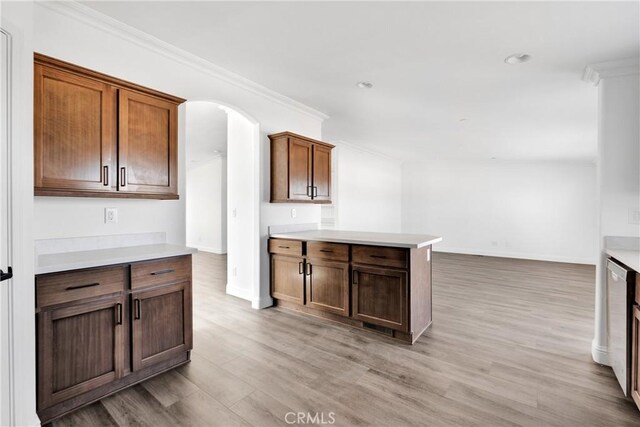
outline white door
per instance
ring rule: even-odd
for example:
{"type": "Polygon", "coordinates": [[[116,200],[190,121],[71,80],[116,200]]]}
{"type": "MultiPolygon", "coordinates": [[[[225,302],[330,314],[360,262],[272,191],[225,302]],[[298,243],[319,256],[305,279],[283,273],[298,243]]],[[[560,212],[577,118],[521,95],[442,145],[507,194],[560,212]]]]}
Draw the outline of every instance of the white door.
{"type": "Polygon", "coordinates": [[[11,78],[10,71],[11,37],[4,29],[0,28],[1,43],[0,74],[0,269],[3,273],[0,277],[0,426],[13,425],[13,416],[12,411],[13,405],[11,393],[13,383],[12,372],[12,329],[11,325],[12,309],[10,302],[12,297],[12,280],[10,280],[9,267],[11,263],[11,230],[10,205],[11,201],[10,184],[9,144],[11,135],[10,120],[10,106],[11,96],[9,91],[11,78]]]}

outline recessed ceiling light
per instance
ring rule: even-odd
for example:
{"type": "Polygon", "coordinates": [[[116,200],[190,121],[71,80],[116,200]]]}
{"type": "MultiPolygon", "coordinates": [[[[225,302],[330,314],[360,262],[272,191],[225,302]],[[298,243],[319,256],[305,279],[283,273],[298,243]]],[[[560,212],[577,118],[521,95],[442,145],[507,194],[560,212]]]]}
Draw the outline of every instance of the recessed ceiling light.
{"type": "Polygon", "coordinates": [[[373,87],[373,84],[369,82],[361,81],[363,82],[358,82],[357,85],[360,88],[369,89],[373,87]]]}
{"type": "Polygon", "coordinates": [[[532,59],[531,55],[526,54],[522,53],[517,53],[509,56],[505,58],[504,62],[511,65],[516,64],[527,62],[532,59]]]}

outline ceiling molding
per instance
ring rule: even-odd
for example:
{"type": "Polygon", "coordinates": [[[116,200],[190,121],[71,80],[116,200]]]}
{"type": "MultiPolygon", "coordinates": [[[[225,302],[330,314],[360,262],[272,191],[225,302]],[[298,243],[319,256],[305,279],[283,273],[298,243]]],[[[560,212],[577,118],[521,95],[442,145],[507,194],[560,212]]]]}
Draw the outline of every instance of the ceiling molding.
{"type": "Polygon", "coordinates": [[[592,64],[585,67],[582,80],[597,86],[602,79],[606,78],[633,75],[639,74],[640,68],[640,61],[638,57],[633,58],[627,58],[619,60],[592,64]]]}
{"type": "Polygon", "coordinates": [[[381,152],[367,148],[342,140],[337,140],[329,142],[339,147],[343,146],[364,153],[371,155],[379,157],[396,162],[402,163],[402,160],[398,158],[390,156],[381,152]]]}
{"type": "Polygon", "coordinates": [[[82,22],[144,48],[169,58],[177,62],[260,96],[285,107],[322,121],[328,119],[328,115],[324,113],[263,86],[253,81],[234,73],[211,62],[119,21],[75,1],[55,1],[37,0],[36,4],[73,19],[82,22]]]}

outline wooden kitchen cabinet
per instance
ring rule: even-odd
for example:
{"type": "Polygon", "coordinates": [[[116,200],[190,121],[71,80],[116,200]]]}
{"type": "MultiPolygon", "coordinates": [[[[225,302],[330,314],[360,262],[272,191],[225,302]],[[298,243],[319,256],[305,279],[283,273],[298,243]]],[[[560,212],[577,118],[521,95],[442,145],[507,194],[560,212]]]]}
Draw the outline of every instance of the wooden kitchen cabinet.
{"type": "Polygon", "coordinates": [[[47,423],[71,411],[159,373],[188,362],[192,341],[191,255],[186,255],[119,265],[45,274],[36,276],[37,413],[43,423],[47,423]]]}
{"type": "Polygon", "coordinates": [[[271,141],[271,203],[285,202],[322,203],[331,203],[331,151],[335,146],[326,143],[289,132],[284,132],[268,136],[271,141]]]}
{"type": "Polygon", "coordinates": [[[316,259],[308,259],[306,266],[306,305],[313,308],[345,316],[349,316],[349,264],[345,262],[339,262],[316,259]]]}
{"type": "Polygon", "coordinates": [[[34,91],[35,98],[34,111],[35,118],[34,175],[36,190],[48,188],[75,191],[108,192],[115,190],[114,172],[116,156],[115,116],[116,112],[115,90],[105,83],[56,69],[36,64],[34,91]]]}
{"type": "Polygon", "coordinates": [[[134,371],[139,370],[173,357],[192,349],[192,324],[191,288],[188,282],[185,282],[138,292],[132,294],[132,366],[134,371]]]}
{"type": "Polygon", "coordinates": [[[640,306],[637,304],[633,306],[632,319],[632,340],[631,338],[632,345],[631,376],[630,394],[636,405],[640,410],[640,306]]]}
{"type": "Polygon", "coordinates": [[[408,331],[407,290],[408,284],[406,271],[357,265],[354,265],[352,275],[352,313],[354,318],[369,323],[405,332],[408,331]]]}
{"type": "Polygon", "coordinates": [[[36,53],[34,59],[34,189],[35,196],[63,196],[177,199],[177,150],[177,106],[185,100],[36,53]]]}
{"type": "Polygon", "coordinates": [[[98,298],[66,307],[42,311],[38,316],[38,407],[44,408],[75,397],[120,378],[123,372],[124,353],[123,344],[123,294],[104,299],[98,298]]]}
{"type": "Polygon", "coordinates": [[[302,305],[305,303],[304,289],[305,267],[304,259],[300,257],[294,257],[279,255],[271,255],[271,292],[273,297],[279,299],[302,305]]]}

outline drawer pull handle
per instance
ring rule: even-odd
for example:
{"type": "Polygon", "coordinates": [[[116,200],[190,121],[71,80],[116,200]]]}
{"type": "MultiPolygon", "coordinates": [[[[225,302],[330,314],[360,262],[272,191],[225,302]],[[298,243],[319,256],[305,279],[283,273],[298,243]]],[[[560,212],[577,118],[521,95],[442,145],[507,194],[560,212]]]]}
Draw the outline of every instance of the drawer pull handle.
{"type": "Polygon", "coordinates": [[[69,286],[64,290],[70,291],[68,290],[73,290],[91,287],[99,286],[101,284],[99,283],[92,283],[90,284],[77,285],[69,286]]]}
{"type": "Polygon", "coordinates": [[[167,270],[162,270],[150,273],[150,275],[162,275],[172,273],[176,272],[175,271],[174,269],[165,269],[167,270]]]}
{"type": "Polygon", "coordinates": [[[141,310],[140,301],[139,299],[135,299],[134,302],[134,319],[136,320],[140,319],[141,315],[141,310]]]}
{"type": "Polygon", "coordinates": [[[278,246],[279,248],[284,249],[290,249],[290,247],[288,246],[278,246]]]}
{"type": "Polygon", "coordinates": [[[299,274],[304,274],[304,268],[303,264],[304,265],[302,261],[300,262],[299,263],[299,274]]]}
{"type": "Polygon", "coordinates": [[[370,257],[375,258],[382,259],[386,259],[387,257],[383,255],[377,255],[373,254],[375,255],[370,255],[370,257]]]}
{"type": "Polygon", "coordinates": [[[117,303],[116,306],[116,325],[122,325],[123,314],[122,309],[122,305],[121,303],[117,303]]]}
{"type": "Polygon", "coordinates": [[[307,269],[306,275],[311,276],[312,272],[312,265],[310,264],[306,264],[308,268],[307,269]]]}
{"type": "Polygon", "coordinates": [[[327,253],[332,253],[335,251],[331,250],[325,249],[320,249],[320,252],[327,253]]]}

